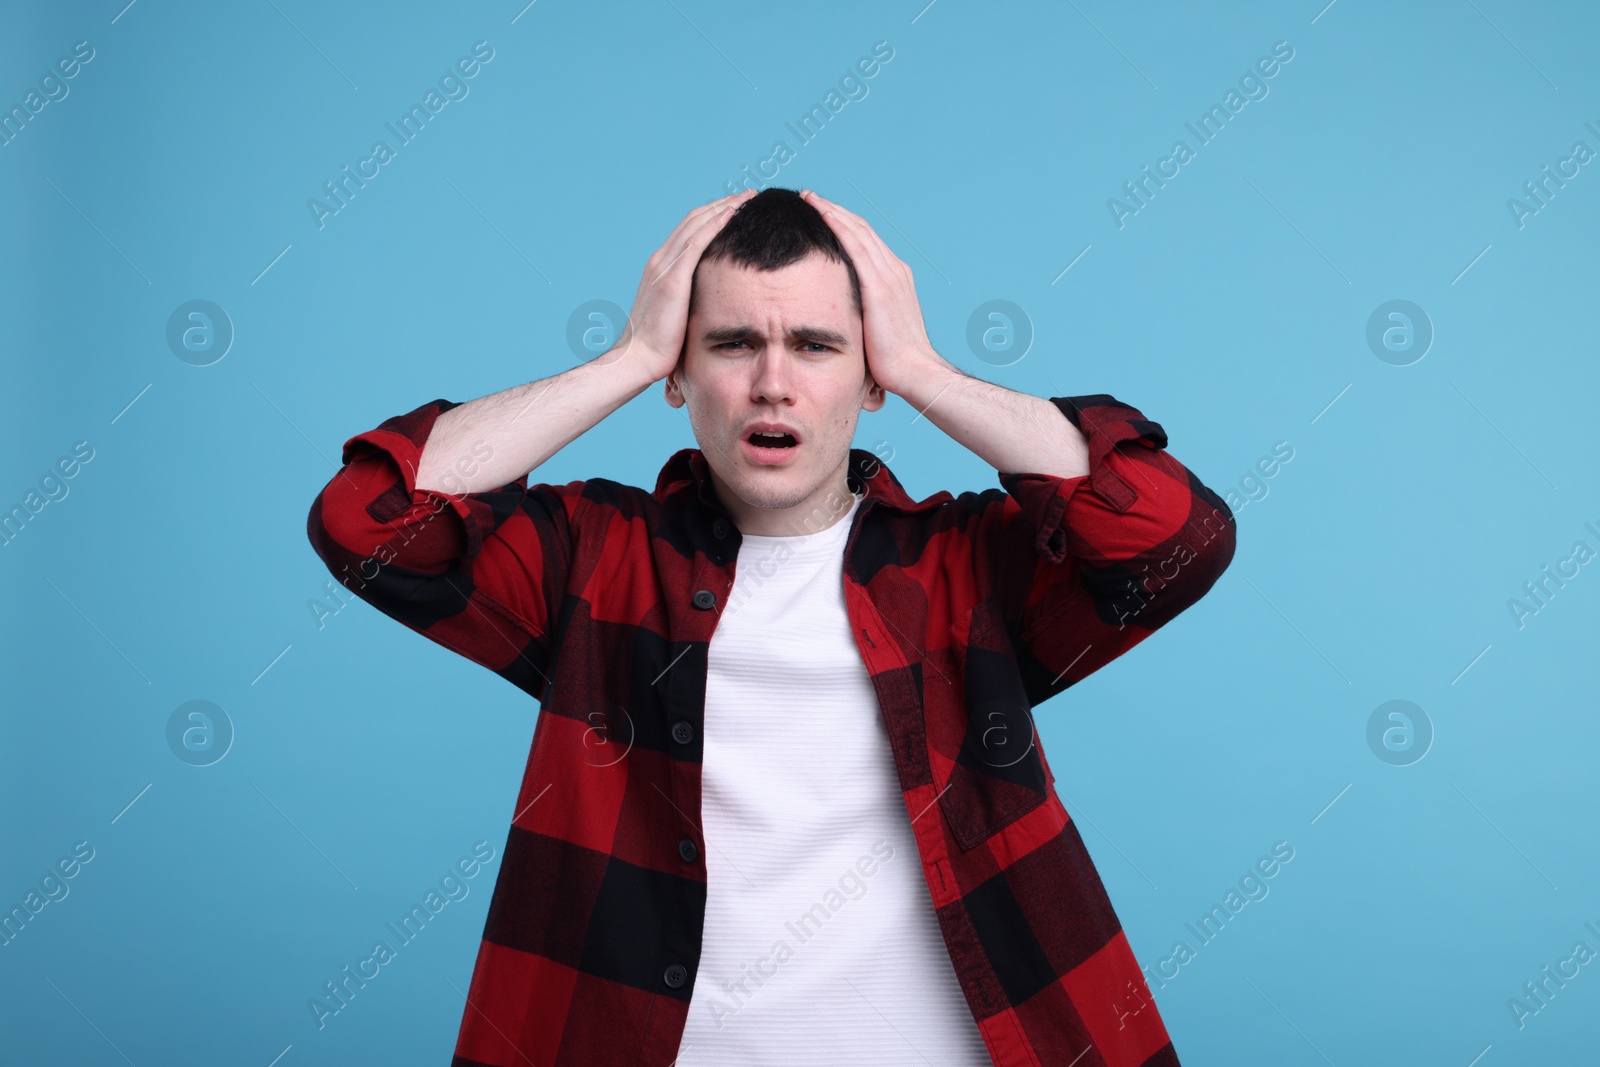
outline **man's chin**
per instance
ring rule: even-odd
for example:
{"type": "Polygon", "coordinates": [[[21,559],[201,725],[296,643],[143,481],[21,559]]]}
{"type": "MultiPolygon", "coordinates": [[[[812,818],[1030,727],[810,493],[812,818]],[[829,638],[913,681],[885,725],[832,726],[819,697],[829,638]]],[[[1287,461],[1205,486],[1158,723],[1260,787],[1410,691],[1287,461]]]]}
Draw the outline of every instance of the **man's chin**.
{"type": "Polygon", "coordinates": [[[771,511],[780,511],[794,508],[806,502],[814,491],[814,487],[781,488],[761,486],[751,486],[747,484],[739,494],[741,500],[748,506],[771,511]]]}
{"type": "Polygon", "coordinates": [[[747,506],[767,510],[781,510],[805,502],[814,487],[796,484],[797,473],[790,469],[737,463],[730,465],[720,456],[719,461],[709,464],[719,491],[733,495],[747,506]]]}

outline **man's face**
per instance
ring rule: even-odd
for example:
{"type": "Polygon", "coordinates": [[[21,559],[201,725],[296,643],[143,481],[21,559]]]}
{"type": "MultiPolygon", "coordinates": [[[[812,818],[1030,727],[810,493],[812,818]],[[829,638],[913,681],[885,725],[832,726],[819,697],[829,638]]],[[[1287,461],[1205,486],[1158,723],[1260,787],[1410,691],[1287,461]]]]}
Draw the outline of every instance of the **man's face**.
{"type": "Polygon", "coordinates": [[[829,498],[845,500],[848,456],[860,410],[878,410],[886,397],[867,372],[860,317],[854,309],[845,265],[816,252],[777,271],[757,271],[722,259],[697,266],[694,310],[687,324],[684,355],[666,382],[666,398],[674,408],[687,404],[692,430],[709,464],[717,494],[742,533],[762,535],[790,535],[822,529],[841,518],[844,510],[826,505],[829,498]],[[791,436],[778,440],[751,437],[755,430],[782,428],[791,436]]]}

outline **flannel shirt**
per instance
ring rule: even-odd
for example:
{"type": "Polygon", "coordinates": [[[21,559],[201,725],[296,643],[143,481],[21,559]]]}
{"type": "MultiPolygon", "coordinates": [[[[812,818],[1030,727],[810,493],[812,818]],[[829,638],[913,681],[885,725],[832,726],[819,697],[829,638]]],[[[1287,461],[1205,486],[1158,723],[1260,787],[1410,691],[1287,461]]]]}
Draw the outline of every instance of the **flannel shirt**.
{"type": "MultiPolygon", "coordinates": [[[[341,469],[318,494],[308,514],[308,537],[331,573],[374,608],[497,674],[541,703],[464,1009],[452,1067],[669,1067],[678,1055],[702,942],[707,877],[700,823],[702,730],[708,643],[733,586],[740,534],[716,496],[702,452],[686,448],[668,458],[652,492],[606,479],[527,485],[527,475],[494,490],[460,495],[415,487],[416,467],[437,415],[458,405],[440,398],[344,442],[341,469]]],[[[1164,429],[1108,394],[1049,399],[1088,441],[1089,473],[1076,477],[997,471],[1001,488],[912,501],[887,466],[867,450],[849,450],[848,488],[864,494],[846,541],[843,579],[848,618],[882,712],[931,903],[967,1004],[997,1067],[1170,1067],[1180,1062],[1076,825],[1058,798],[1030,710],[1124,653],[1204,595],[1228,565],[1235,549],[1235,517],[1222,499],[1167,453],[1164,429]]]]}

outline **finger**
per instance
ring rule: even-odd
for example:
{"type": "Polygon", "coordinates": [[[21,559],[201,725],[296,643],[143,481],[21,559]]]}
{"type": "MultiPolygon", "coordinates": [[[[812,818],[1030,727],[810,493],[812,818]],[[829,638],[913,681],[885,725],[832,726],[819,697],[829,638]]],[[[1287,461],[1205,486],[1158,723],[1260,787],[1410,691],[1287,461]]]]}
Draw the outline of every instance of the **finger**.
{"type": "Polygon", "coordinates": [[[860,216],[850,211],[839,204],[823,197],[813,191],[810,195],[819,203],[813,204],[821,210],[831,210],[837,216],[843,217],[865,225],[865,220],[860,216]]]}
{"type": "Polygon", "coordinates": [[[659,263],[663,259],[669,262],[676,261],[683,253],[685,244],[707,221],[726,214],[741,205],[754,191],[747,188],[737,193],[719,198],[688,213],[652,258],[659,263]]]}
{"type": "Polygon", "coordinates": [[[753,195],[755,191],[747,187],[736,192],[719,197],[707,202],[689,213],[691,215],[713,209],[717,209],[728,204],[739,202],[753,195]]]}
{"type": "Polygon", "coordinates": [[[687,233],[696,229],[708,219],[738,208],[754,194],[754,190],[746,188],[737,193],[719,198],[690,212],[680,224],[679,229],[687,233]]]}
{"type": "Polygon", "coordinates": [[[823,216],[824,220],[842,241],[848,240],[853,244],[860,239],[849,221],[855,217],[840,206],[812,191],[807,191],[809,199],[813,201],[812,206],[823,216]]]}
{"type": "Polygon", "coordinates": [[[712,215],[703,218],[699,225],[680,239],[679,246],[665,264],[659,266],[653,273],[650,284],[654,285],[681,264],[677,272],[692,271],[699,261],[699,255],[719,232],[740,204],[728,204],[712,215]],[[695,253],[692,257],[687,254],[691,252],[695,253]]]}
{"type": "Polygon", "coordinates": [[[889,264],[884,257],[894,258],[892,252],[868,223],[860,216],[816,193],[808,190],[809,196],[816,201],[813,205],[823,212],[826,220],[829,214],[866,247],[877,253],[877,261],[886,268],[889,264]]]}
{"type": "Polygon", "coordinates": [[[828,208],[825,212],[825,221],[829,221],[849,253],[858,270],[865,268],[877,277],[886,279],[894,276],[894,265],[899,261],[877,233],[860,217],[842,209],[828,208]]]}
{"type": "Polygon", "coordinates": [[[848,225],[852,227],[886,276],[902,277],[909,280],[912,273],[909,265],[898,256],[876,230],[861,216],[845,211],[844,215],[848,225]]]}
{"type": "Polygon", "coordinates": [[[707,216],[714,216],[723,212],[730,207],[737,207],[754,194],[754,190],[746,188],[739,192],[719,198],[688,212],[663,244],[658,253],[666,253],[668,258],[673,258],[682,253],[678,246],[679,241],[702,225],[707,216]]]}

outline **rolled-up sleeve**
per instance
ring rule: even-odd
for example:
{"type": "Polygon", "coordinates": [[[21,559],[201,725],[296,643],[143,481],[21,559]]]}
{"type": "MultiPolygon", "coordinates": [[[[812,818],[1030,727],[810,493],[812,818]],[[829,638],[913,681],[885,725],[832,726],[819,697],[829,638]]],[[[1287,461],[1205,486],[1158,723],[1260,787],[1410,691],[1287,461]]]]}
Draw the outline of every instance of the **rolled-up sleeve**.
{"type": "Polygon", "coordinates": [[[1236,522],[1226,503],[1166,450],[1167,435],[1161,426],[1108,394],[1049,398],[1083,435],[1088,447],[1088,474],[1069,478],[1022,472],[1002,472],[998,476],[1017,513],[1010,520],[1032,534],[1032,554],[1018,553],[1019,537],[1005,538],[1012,550],[997,568],[1000,602],[1007,606],[1007,626],[1016,637],[1021,665],[1035,703],[1057,693],[1124,653],[1201,598],[1229,565],[1235,550],[1236,522]]]}
{"type": "MultiPolygon", "coordinates": [[[[312,547],[336,579],[373,607],[434,641],[488,668],[542,699],[549,654],[549,635],[570,563],[574,519],[584,483],[527,486],[526,476],[490,491],[460,494],[416,487],[419,460],[438,415],[459,405],[439,398],[345,441],[339,470],[319,492],[308,513],[307,530],[312,547]]],[[[488,458],[481,446],[457,465],[469,467],[488,458]]]]}

